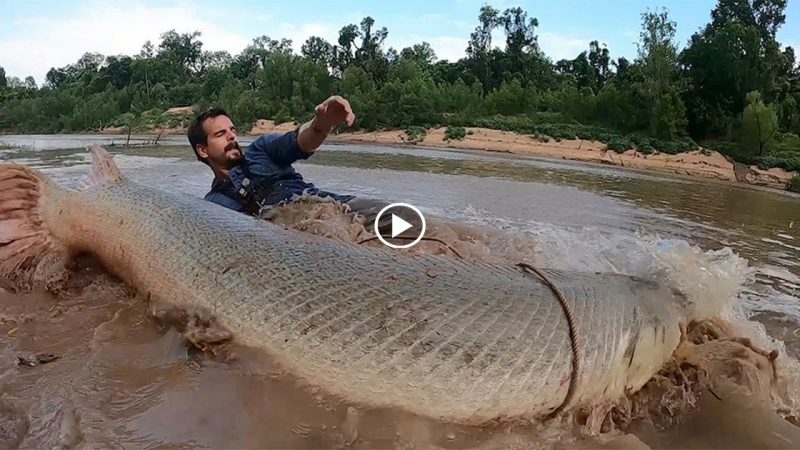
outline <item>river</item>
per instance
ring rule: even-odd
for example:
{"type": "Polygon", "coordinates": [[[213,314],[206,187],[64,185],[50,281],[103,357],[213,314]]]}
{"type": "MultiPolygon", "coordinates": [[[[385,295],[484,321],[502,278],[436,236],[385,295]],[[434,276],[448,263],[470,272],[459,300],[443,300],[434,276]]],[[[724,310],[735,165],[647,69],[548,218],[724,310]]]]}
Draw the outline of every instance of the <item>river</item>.
{"type": "MultiPolygon", "coordinates": [[[[497,245],[511,247],[543,266],[618,272],[668,280],[712,306],[724,305],[727,315],[752,327],[793,369],[800,352],[800,195],[695,179],[633,172],[624,169],[481,152],[355,145],[325,145],[311,158],[294,166],[306,179],[327,190],[409,203],[434,216],[498,231],[497,245]]],[[[84,268],[70,294],[58,301],[44,293],[2,296],[0,322],[0,439],[24,436],[23,446],[202,447],[273,447],[318,448],[344,445],[354,426],[345,406],[297,387],[261,357],[240,349],[245,356],[232,365],[202,358],[185,346],[175,330],[150,319],[142,304],[119,282],[91,266],[84,268]],[[18,356],[45,352],[60,357],[51,363],[28,367],[17,364],[18,356]]],[[[134,180],[201,197],[211,184],[211,170],[196,160],[183,137],[168,137],[157,146],[122,147],[125,136],[0,136],[0,159],[35,166],[65,185],[76,185],[88,170],[88,144],[108,144],[123,172],[134,180]]],[[[447,448],[469,448],[494,442],[486,436],[502,434],[495,431],[480,431],[362,412],[357,420],[358,438],[352,446],[368,448],[395,446],[399,437],[447,448]]],[[[787,447],[786,440],[748,434],[747,418],[705,422],[702,416],[669,430],[639,428],[635,441],[653,447],[681,448],[734,447],[787,447]],[[718,426],[716,432],[699,431],[699,422],[718,426]]],[[[508,434],[522,440],[497,446],[534,446],[525,433],[508,434]]],[[[615,441],[611,447],[628,447],[629,441],[615,441]]]]}

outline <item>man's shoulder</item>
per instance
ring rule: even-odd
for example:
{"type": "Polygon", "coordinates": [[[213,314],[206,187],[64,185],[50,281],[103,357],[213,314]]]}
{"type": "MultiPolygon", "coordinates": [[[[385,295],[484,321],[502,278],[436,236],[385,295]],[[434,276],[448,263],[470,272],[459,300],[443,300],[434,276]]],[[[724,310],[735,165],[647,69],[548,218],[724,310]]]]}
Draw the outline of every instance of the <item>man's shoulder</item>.
{"type": "Polygon", "coordinates": [[[264,134],[249,144],[244,154],[244,158],[245,164],[256,163],[264,163],[269,160],[281,166],[287,166],[299,159],[306,159],[311,155],[306,152],[303,152],[298,143],[298,129],[282,132],[272,132],[264,134]]]}
{"type": "Polygon", "coordinates": [[[261,135],[251,142],[247,147],[247,151],[254,150],[254,152],[261,152],[265,153],[271,151],[271,149],[285,145],[285,143],[287,136],[292,131],[283,132],[273,131],[261,135]]]}
{"type": "Polygon", "coordinates": [[[272,131],[262,134],[258,137],[250,144],[251,146],[257,143],[262,144],[267,144],[277,140],[290,134],[297,132],[297,129],[286,131],[272,131]]]}
{"type": "Polygon", "coordinates": [[[242,199],[233,183],[229,180],[215,179],[212,183],[211,188],[204,197],[205,200],[213,202],[237,211],[241,211],[243,207],[243,199],[242,199]]]}

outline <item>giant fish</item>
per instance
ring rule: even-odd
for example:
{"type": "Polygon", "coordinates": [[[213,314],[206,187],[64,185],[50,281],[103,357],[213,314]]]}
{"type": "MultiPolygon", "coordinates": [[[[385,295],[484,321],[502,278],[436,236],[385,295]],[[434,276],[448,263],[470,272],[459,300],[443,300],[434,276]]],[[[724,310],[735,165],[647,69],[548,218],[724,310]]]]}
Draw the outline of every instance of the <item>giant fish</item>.
{"type": "Polygon", "coordinates": [[[620,274],[568,271],[465,260],[443,255],[413,255],[385,247],[357,245],[287,228],[226,209],[193,196],[171,193],[136,183],[124,176],[106,149],[92,148],[91,180],[83,189],[66,189],[36,170],[19,164],[0,164],[0,277],[19,288],[51,282],[77,253],[93,253],[106,269],[140,292],[170,307],[207,313],[242,345],[259,348],[304,382],[356,406],[397,408],[438,420],[464,424],[480,424],[505,418],[545,419],[557,414],[616,400],[641,388],[669,359],[681,338],[681,325],[691,319],[689,301],[679,292],[654,282],[620,274]]]}

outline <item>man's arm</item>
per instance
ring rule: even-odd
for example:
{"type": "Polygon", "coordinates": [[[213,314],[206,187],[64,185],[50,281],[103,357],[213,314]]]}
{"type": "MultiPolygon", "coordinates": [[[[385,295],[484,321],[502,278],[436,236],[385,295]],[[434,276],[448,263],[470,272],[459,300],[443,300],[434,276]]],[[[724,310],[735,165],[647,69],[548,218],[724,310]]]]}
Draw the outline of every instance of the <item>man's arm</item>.
{"type": "Polygon", "coordinates": [[[292,164],[299,159],[307,159],[312,154],[301,150],[298,140],[300,130],[296,129],[282,134],[276,133],[270,133],[262,136],[251,143],[244,155],[247,168],[252,175],[265,176],[272,171],[271,167],[273,164],[279,167],[286,167],[292,164]]]}
{"type": "Polygon", "coordinates": [[[301,150],[308,153],[312,153],[322,144],[333,129],[340,124],[345,123],[349,126],[353,124],[355,117],[348,101],[339,96],[332,96],[319,105],[315,109],[315,115],[313,119],[301,125],[298,131],[297,142],[301,150]]]}
{"type": "Polygon", "coordinates": [[[270,170],[269,161],[281,167],[289,166],[299,159],[308,159],[324,141],[332,129],[344,122],[351,126],[355,118],[348,102],[341,97],[333,96],[315,108],[315,117],[294,130],[281,135],[274,133],[262,136],[251,144],[244,156],[251,174],[265,176],[270,170]]]}

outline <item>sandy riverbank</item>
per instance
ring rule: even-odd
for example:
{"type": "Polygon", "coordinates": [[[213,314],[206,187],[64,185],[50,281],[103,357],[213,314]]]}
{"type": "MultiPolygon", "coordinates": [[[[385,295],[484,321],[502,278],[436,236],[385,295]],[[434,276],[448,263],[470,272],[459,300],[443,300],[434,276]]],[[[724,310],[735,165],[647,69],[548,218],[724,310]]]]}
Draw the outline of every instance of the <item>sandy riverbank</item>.
{"type": "MultiPolygon", "coordinates": [[[[412,142],[403,130],[393,130],[370,132],[358,131],[329,136],[328,143],[365,143],[387,145],[419,146],[490,151],[617,166],[638,170],[672,173],[687,176],[708,178],[722,181],[737,182],[776,189],[785,190],[787,183],[795,173],[778,168],[764,170],[734,162],[717,152],[700,150],[673,155],[663,153],[647,155],[631,150],[620,154],[607,149],[606,145],[597,141],[569,140],[543,142],[534,136],[504,131],[480,128],[467,128],[468,134],[463,140],[444,140],[445,127],[429,130],[423,139],[412,142]]],[[[261,119],[245,135],[256,136],[272,132],[285,132],[293,130],[297,125],[291,123],[279,123],[261,119]]],[[[166,130],[153,130],[163,135],[185,134],[185,129],[175,128],[166,130]]],[[[107,129],[105,133],[120,133],[118,129],[107,129]]]]}
{"type": "MultiPolygon", "coordinates": [[[[329,138],[329,142],[348,143],[370,143],[386,145],[416,145],[428,147],[454,148],[500,152],[593,163],[606,164],[641,170],[664,172],[709,178],[725,181],[738,182],[784,190],[788,181],[795,174],[778,168],[763,171],[756,167],[732,162],[720,153],[699,150],[676,155],[660,154],[646,155],[633,150],[620,154],[607,149],[606,145],[597,141],[569,140],[542,142],[533,136],[503,131],[480,128],[467,128],[468,133],[464,140],[445,141],[445,128],[436,128],[428,131],[424,139],[411,143],[403,130],[343,133],[329,138]]],[[[279,124],[266,120],[259,120],[248,134],[258,135],[270,132],[282,132],[291,130],[296,126],[290,123],[279,124]]]]}

